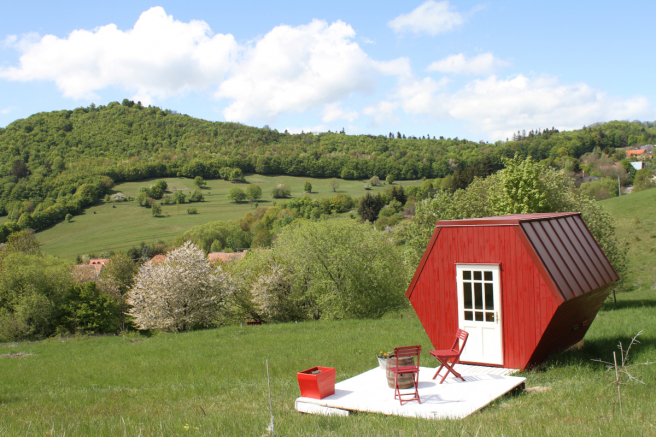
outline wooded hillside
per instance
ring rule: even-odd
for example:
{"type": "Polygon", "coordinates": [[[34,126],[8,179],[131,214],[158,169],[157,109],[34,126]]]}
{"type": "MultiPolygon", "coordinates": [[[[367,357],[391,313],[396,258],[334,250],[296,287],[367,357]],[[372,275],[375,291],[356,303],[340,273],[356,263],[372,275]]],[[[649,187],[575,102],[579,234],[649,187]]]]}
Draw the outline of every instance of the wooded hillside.
{"type": "Polygon", "coordinates": [[[283,133],[267,128],[255,128],[236,123],[209,122],[155,107],[144,107],[126,99],[123,103],[113,102],[106,106],[91,106],[68,111],[42,112],[14,122],[0,131],[0,215],[7,215],[22,228],[40,229],[63,219],[67,213],[75,214],[110,190],[115,182],[177,176],[213,178],[225,177],[225,168],[239,168],[246,173],[275,174],[316,177],[340,177],[344,179],[385,178],[389,173],[396,179],[439,178],[480,165],[486,156],[485,167],[502,168],[501,157],[512,157],[517,151],[522,156],[531,155],[537,160],[556,159],[565,155],[577,158],[595,148],[608,149],[656,141],[656,130],[653,123],[613,122],[572,132],[559,132],[553,129],[537,130],[517,134],[514,141],[490,143],[430,136],[415,137],[391,132],[386,136],[348,135],[344,133],[296,134],[283,133]]]}

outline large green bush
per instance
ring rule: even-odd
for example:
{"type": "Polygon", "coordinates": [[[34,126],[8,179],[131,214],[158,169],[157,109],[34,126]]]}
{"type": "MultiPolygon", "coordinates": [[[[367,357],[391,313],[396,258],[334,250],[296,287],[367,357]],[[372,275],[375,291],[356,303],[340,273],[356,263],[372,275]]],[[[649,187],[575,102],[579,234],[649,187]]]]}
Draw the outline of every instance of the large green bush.
{"type": "Polygon", "coordinates": [[[404,295],[404,268],[399,251],[385,235],[373,229],[371,225],[341,219],[322,221],[301,221],[284,228],[277,237],[271,252],[250,255],[240,262],[235,280],[241,281],[241,301],[248,302],[245,312],[257,314],[258,319],[271,320],[376,318],[404,306],[406,302],[404,295]]]}
{"type": "Polygon", "coordinates": [[[452,193],[441,190],[436,193],[433,198],[419,202],[416,207],[416,215],[406,231],[406,237],[408,241],[405,259],[410,277],[414,272],[433,232],[436,220],[450,220],[523,213],[560,212],[581,212],[583,220],[621,278],[625,276],[627,263],[625,250],[620,246],[615,234],[615,225],[613,220],[600,204],[583,194],[577,193],[570,178],[564,174],[536,162],[529,158],[523,159],[516,155],[513,159],[504,160],[506,168],[483,180],[477,178],[466,190],[457,190],[452,193]]]}
{"type": "Polygon", "coordinates": [[[49,256],[33,255],[17,251],[0,254],[0,341],[6,341],[30,338],[43,338],[55,334],[62,315],[62,308],[66,303],[67,292],[72,284],[69,264],[65,261],[58,258],[49,256]]]}
{"type": "Polygon", "coordinates": [[[66,299],[62,307],[61,326],[72,333],[83,333],[90,334],[112,332],[118,331],[120,323],[121,309],[120,303],[113,297],[100,291],[94,282],[89,282],[82,284],[77,284],[71,287],[66,295],[66,299]]]}

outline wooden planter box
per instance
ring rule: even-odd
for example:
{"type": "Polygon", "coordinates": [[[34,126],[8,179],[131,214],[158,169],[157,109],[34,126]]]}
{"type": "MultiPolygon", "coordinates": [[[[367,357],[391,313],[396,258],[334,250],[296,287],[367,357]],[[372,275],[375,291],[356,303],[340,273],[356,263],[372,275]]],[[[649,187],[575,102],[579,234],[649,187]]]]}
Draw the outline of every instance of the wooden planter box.
{"type": "Polygon", "coordinates": [[[317,399],[322,399],[335,393],[335,386],[336,376],[335,368],[321,367],[314,367],[297,373],[297,376],[302,397],[317,399]],[[317,374],[312,374],[312,372],[318,370],[322,372],[317,374]]]}

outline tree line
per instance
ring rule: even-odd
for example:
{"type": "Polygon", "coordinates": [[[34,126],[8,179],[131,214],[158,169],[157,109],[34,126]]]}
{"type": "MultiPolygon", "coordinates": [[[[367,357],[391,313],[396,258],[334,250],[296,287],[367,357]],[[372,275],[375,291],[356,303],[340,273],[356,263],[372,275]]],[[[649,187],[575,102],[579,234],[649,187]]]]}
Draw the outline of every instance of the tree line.
{"type": "MultiPolygon", "coordinates": [[[[474,167],[483,165],[497,170],[503,167],[503,159],[518,153],[521,157],[531,156],[536,160],[555,160],[564,155],[577,158],[597,148],[610,153],[616,148],[656,142],[656,130],[652,124],[636,122],[614,122],[599,124],[570,132],[559,132],[555,129],[537,129],[515,135],[515,141],[476,142],[465,139],[424,136],[386,135],[349,135],[331,132],[291,134],[267,128],[255,128],[236,123],[209,122],[152,106],[146,107],[125,99],[123,103],[113,102],[105,106],[92,105],[71,110],[38,113],[0,129],[0,215],[7,215],[17,223],[26,212],[23,224],[31,220],[30,228],[40,229],[61,220],[68,214],[75,214],[92,203],[86,202],[109,194],[113,183],[165,177],[231,178],[233,172],[350,179],[392,178],[399,180],[444,178],[450,176],[457,179],[474,167]],[[87,186],[84,193],[79,193],[81,186],[87,186]]],[[[468,176],[460,183],[463,188],[472,178],[468,176]]]]}

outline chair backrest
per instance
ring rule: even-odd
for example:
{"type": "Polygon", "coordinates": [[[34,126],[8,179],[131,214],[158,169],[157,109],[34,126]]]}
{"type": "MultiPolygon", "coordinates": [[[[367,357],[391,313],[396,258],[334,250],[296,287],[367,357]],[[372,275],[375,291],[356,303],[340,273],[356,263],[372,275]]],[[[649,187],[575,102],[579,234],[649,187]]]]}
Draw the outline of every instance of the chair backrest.
{"type": "Polygon", "coordinates": [[[396,361],[396,367],[399,367],[398,362],[398,358],[411,357],[416,357],[416,367],[419,367],[419,359],[421,351],[421,345],[417,345],[413,346],[397,347],[394,349],[394,353],[396,361]]]}
{"type": "Polygon", "coordinates": [[[460,354],[464,348],[468,338],[469,333],[468,332],[461,329],[458,329],[456,333],[456,337],[454,341],[454,343],[451,349],[452,350],[457,352],[460,354]],[[458,349],[458,343],[461,341],[460,347],[458,349]]]}

